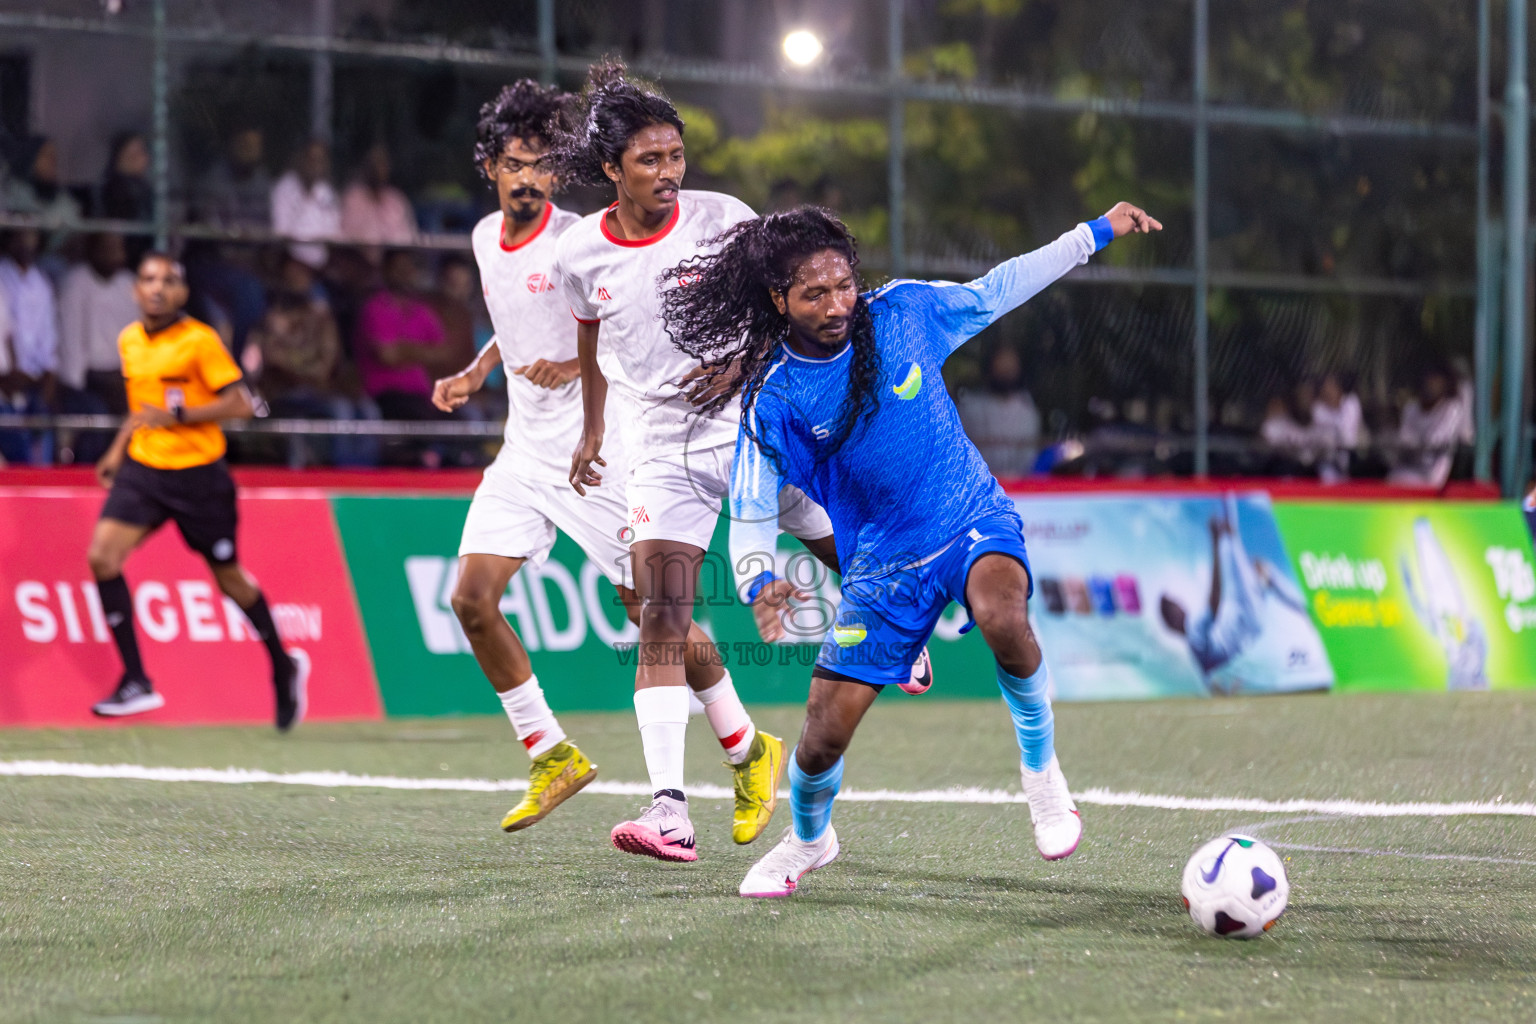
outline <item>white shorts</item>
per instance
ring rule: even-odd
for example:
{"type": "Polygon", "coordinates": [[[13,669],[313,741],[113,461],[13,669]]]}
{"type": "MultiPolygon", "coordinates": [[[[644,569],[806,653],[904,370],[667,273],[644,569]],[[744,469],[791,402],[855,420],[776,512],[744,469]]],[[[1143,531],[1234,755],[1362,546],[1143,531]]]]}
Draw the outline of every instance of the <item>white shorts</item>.
{"type": "Polygon", "coordinates": [[[495,472],[493,463],[476,490],[464,526],[458,555],[484,554],[527,559],[537,565],[547,558],[556,540],[557,529],[572,538],[615,586],[634,588],[628,543],[619,536],[625,529],[625,507],[615,486],[590,488],[584,498],[567,483],[547,483],[513,479],[495,472]]]}
{"type": "MultiPolygon", "coordinates": [[[[735,446],[731,444],[651,459],[634,467],[627,485],[628,521],[633,534],[631,540],[667,540],[685,543],[708,550],[722,510],[728,505],[735,446]]],[[[796,487],[786,484],[779,493],[779,526],[783,531],[805,541],[829,537],[834,530],[826,512],[796,487]]]]}

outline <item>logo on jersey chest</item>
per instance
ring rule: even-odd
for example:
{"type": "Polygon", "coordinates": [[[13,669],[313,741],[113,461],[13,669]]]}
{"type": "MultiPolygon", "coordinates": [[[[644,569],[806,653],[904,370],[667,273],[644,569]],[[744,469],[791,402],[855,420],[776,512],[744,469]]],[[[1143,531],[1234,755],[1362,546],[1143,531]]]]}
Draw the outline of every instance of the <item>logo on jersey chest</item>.
{"type": "Polygon", "coordinates": [[[912,362],[905,378],[902,383],[892,388],[894,394],[901,400],[911,400],[919,393],[922,383],[922,371],[918,363],[912,362]]]}
{"type": "Polygon", "coordinates": [[[611,301],[611,295],[605,287],[598,287],[596,295],[596,301],[611,301]]]}
{"type": "Polygon", "coordinates": [[[526,285],[531,294],[539,294],[554,291],[556,286],[549,276],[543,273],[533,273],[528,276],[526,285]]]}

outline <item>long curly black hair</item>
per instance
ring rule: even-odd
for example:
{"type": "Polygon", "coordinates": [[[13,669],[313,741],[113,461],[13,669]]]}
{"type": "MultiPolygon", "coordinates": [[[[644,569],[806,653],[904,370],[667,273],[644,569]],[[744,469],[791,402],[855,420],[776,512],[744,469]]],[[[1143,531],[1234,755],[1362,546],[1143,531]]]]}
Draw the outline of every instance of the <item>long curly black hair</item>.
{"type": "MultiPolygon", "coordinates": [[[[702,362],[710,380],[737,379],[743,400],[743,421],[754,440],[783,469],[778,452],[752,429],[750,411],[791,327],[788,316],[779,312],[770,295],[787,293],[802,263],[825,249],[841,253],[855,271],[858,265],[856,240],[845,224],[827,209],[807,206],[740,223],[706,244],[716,251],[691,258],[662,274],[664,324],[677,348],[702,362]]],[[[881,365],[869,307],[861,295],[852,314],[850,341],[853,347],[848,390],[836,428],[817,450],[816,465],[824,463],[848,441],[865,417],[874,411],[881,365]]],[[[738,388],[724,387],[698,411],[705,416],[726,406],[738,388]]]]}
{"type": "Polygon", "coordinates": [[[564,108],[551,128],[552,156],[563,180],[600,187],[612,184],[603,169],[604,162],[618,166],[631,139],[643,129],[656,124],[672,124],[681,136],[686,125],[674,106],[655,85],[630,77],[622,60],[606,56],[590,67],[586,86],[564,108]]]}
{"type": "Polygon", "coordinates": [[[571,95],[551,86],[545,86],[531,79],[522,79],[503,87],[494,99],[481,106],[477,124],[474,157],[477,168],[499,159],[509,141],[519,139],[547,144],[551,141],[552,123],[558,119],[564,107],[571,99],[571,95]]]}

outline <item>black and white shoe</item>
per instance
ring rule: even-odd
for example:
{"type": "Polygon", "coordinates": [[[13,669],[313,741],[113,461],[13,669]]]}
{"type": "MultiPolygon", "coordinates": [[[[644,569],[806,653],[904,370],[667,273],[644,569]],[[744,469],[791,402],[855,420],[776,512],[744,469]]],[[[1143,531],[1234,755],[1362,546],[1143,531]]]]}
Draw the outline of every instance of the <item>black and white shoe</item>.
{"type": "Polygon", "coordinates": [[[112,696],[93,705],[92,710],[95,715],[106,717],[124,717],[159,709],[165,705],[164,697],[153,690],[151,683],[146,679],[125,676],[120,680],[112,696]]]}
{"type": "Polygon", "coordinates": [[[307,687],[312,665],[310,657],[303,648],[291,648],[287,651],[293,667],[287,679],[275,678],[274,685],[276,692],[276,728],[281,732],[286,732],[303,719],[307,710],[307,687]]]}

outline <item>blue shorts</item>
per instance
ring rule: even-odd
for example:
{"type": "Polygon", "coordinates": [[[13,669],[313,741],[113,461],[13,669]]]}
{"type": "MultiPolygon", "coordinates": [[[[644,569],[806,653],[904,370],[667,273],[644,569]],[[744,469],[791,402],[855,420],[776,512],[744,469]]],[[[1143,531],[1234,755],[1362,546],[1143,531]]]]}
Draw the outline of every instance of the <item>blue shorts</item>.
{"type": "MultiPolygon", "coordinates": [[[[1027,556],[1021,518],[1012,511],[990,513],[975,522],[971,528],[923,563],[868,579],[844,581],[841,590],[841,602],[835,623],[824,639],[815,666],[877,687],[907,681],[913,664],[951,600],[965,605],[965,587],[971,567],[983,554],[1000,553],[1020,561],[1029,575],[1032,594],[1033,576],[1027,556]]],[[[961,632],[970,630],[973,620],[961,632]]]]}

